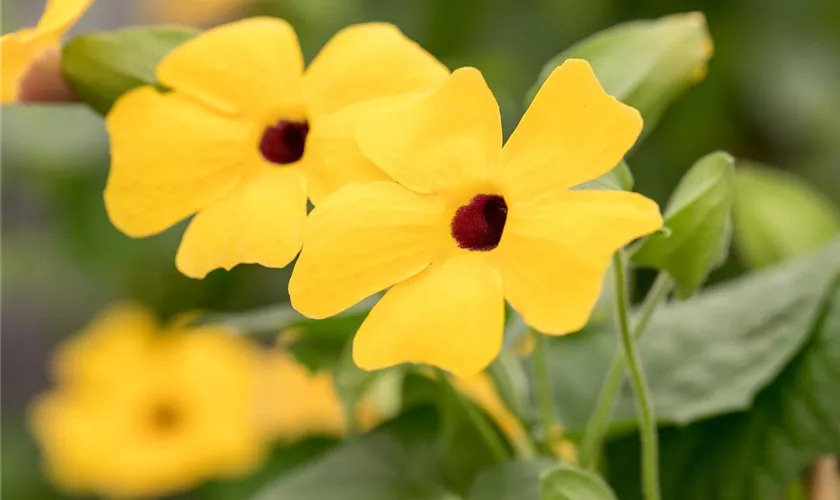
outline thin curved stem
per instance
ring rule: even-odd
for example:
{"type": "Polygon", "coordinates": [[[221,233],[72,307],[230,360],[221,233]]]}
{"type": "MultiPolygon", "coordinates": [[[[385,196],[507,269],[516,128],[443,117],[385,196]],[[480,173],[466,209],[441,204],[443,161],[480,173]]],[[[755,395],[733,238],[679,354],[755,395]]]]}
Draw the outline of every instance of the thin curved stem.
{"type": "Polygon", "coordinates": [[[616,319],[618,324],[620,336],[634,392],[636,409],[639,420],[642,449],[642,482],[645,500],[659,500],[660,496],[659,488],[657,428],[650,397],[650,393],[641,364],[641,359],[630,327],[629,316],[629,304],[625,274],[625,267],[622,252],[618,251],[613,258],[613,270],[615,278],[615,295],[616,319]]]}
{"type": "Polygon", "coordinates": [[[539,402],[540,412],[540,424],[542,428],[543,434],[542,444],[546,451],[550,451],[551,443],[551,434],[554,421],[550,380],[548,371],[546,347],[546,340],[542,334],[532,331],[534,343],[533,359],[534,365],[534,384],[539,402]]]}
{"type": "MultiPolygon", "coordinates": [[[[597,461],[598,454],[607,431],[613,412],[616,398],[621,387],[626,367],[626,361],[623,353],[619,352],[613,358],[602,387],[594,410],[585,430],[580,447],[580,464],[585,467],[592,467],[597,461]]],[[[633,337],[638,340],[643,336],[651,318],[658,307],[673,288],[674,282],[666,272],[660,272],[645,298],[633,328],[633,337]]]]}
{"type": "Polygon", "coordinates": [[[487,419],[479,411],[476,407],[464,399],[460,392],[453,385],[449,377],[442,369],[435,368],[442,385],[451,398],[459,404],[467,417],[476,429],[487,447],[498,462],[502,462],[508,459],[508,451],[498,434],[492,427],[487,419]]]}

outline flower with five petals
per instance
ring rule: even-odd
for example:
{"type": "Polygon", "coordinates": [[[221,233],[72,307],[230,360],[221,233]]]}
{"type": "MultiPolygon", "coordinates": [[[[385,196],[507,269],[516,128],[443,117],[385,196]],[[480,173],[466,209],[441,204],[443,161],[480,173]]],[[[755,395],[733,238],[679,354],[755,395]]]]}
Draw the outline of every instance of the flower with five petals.
{"type": "Polygon", "coordinates": [[[94,0],[49,0],[42,16],[35,28],[26,28],[0,37],[0,56],[2,63],[0,70],[0,103],[5,104],[25,100],[39,100],[47,98],[58,100],[66,99],[69,90],[64,82],[55,82],[60,74],[58,67],[60,38],[82,17],[94,0]]]}
{"type": "Polygon", "coordinates": [[[632,192],[570,189],[610,171],[633,145],[642,128],[641,114],[606,94],[586,61],[570,59],[552,73],[504,147],[498,105],[478,70],[469,68],[458,69],[441,87],[408,106],[370,119],[360,126],[357,137],[362,151],[397,182],[372,182],[345,186],[314,209],[308,220],[305,243],[289,284],[293,307],[308,317],[323,318],[336,314],[372,294],[391,287],[371,311],[354,338],[355,362],[364,369],[377,369],[405,362],[428,363],[465,377],[483,370],[497,354],[502,344],[505,298],[531,327],[548,334],[566,334],[584,327],[601,291],[603,277],[614,252],[628,242],[662,227],[661,211],[654,201],[632,192]]]}
{"type": "Polygon", "coordinates": [[[353,135],[360,118],[392,105],[392,101],[439,86],[449,75],[448,69],[391,25],[375,23],[352,26],[337,33],[305,70],[296,34],[287,22],[271,18],[253,18],[210,29],[173,50],[157,67],[157,79],[171,91],[162,91],[150,86],[138,88],[119,99],[106,119],[111,141],[112,164],[105,192],[106,209],[115,226],[133,238],[155,234],[196,213],[185,232],[176,257],[176,266],[186,275],[200,279],[215,268],[231,268],[240,263],[256,263],[269,267],[284,267],[300,250],[308,197],[315,204],[344,183],[388,178],[360,152],[353,135]]]}

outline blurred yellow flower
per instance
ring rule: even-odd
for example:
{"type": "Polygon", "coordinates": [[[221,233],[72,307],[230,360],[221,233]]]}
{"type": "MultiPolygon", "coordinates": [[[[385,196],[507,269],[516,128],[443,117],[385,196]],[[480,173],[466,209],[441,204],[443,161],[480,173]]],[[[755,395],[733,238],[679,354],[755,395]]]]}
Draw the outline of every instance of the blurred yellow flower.
{"type": "Polygon", "coordinates": [[[256,263],[269,267],[284,267],[300,251],[307,196],[316,204],[346,182],[388,178],[360,152],[354,138],[359,118],[394,105],[393,99],[426,90],[445,81],[449,70],[393,26],[377,23],[352,26],[335,35],[304,73],[303,60],[295,32],[286,21],[269,18],[252,18],[211,29],[175,49],[160,64],[156,73],[161,83],[175,90],[163,93],[150,86],[137,89],[120,98],[106,120],[111,139],[112,163],[104,199],[112,223],[133,238],[155,234],[196,213],[184,235],[175,260],[179,271],[199,279],[218,267],[229,269],[240,263],[256,263]]]}
{"type": "Polygon", "coordinates": [[[92,4],[94,0],[48,0],[44,13],[35,28],[26,28],[0,37],[0,58],[2,62],[0,69],[0,103],[4,104],[18,101],[21,97],[20,93],[23,81],[38,65],[57,66],[60,39],[78,20],[92,4]]]}
{"type": "Polygon", "coordinates": [[[197,26],[201,26],[226,17],[241,9],[253,0],[137,0],[141,17],[153,19],[158,22],[197,26]]]}
{"type": "Polygon", "coordinates": [[[266,443],[256,423],[257,369],[258,354],[250,344],[220,327],[159,327],[147,311],[125,305],[106,312],[55,354],[53,369],[57,385],[53,390],[37,399],[31,410],[30,425],[40,445],[48,474],[58,486],[74,493],[114,497],[148,497],[183,490],[212,477],[246,474],[260,464],[266,451],[266,443]]]}
{"type": "Polygon", "coordinates": [[[465,377],[482,371],[499,352],[502,341],[505,297],[529,325],[547,334],[565,334],[584,327],[599,295],[612,253],[633,239],[657,230],[663,224],[659,208],[653,201],[633,192],[570,189],[611,170],[634,143],[643,125],[639,113],[606,94],[586,61],[570,59],[552,73],[502,150],[502,131],[498,105],[480,73],[471,67],[457,70],[442,87],[405,107],[374,118],[360,127],[357,137],[362,151],[398,182],[371,182],[345,186],[314,209],[309,218],[304,246],[290,282],[291,304],[307,317],[324,319],[385,288],[392,287],[372,310],[354,338],[354,359],[361,368],[372,370],[404,362],[429,363],[465,377]]]}
{"type": "MultiPolygon", "coordinates": [[[[293,442],[306,437],[315,435],[343,437],[347,431],[346,418],[336,388],[333,374],[327,371],[313,372],[279,348],[267,355],[266,364],[267,373],[264,377],[262,425],[270,437],[286,442],[293,442]]],[[[356,427],[361,430],[367,430],[379,423],[382,417],[371,398],[363,398],[355,410],[356,427]]]]}

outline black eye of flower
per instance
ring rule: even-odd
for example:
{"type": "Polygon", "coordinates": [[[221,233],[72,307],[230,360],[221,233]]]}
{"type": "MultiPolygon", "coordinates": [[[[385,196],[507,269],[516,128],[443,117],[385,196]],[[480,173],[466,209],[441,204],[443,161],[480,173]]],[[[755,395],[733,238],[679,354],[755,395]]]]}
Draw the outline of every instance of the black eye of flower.
{"type": "Polygon", "coordinates": [[[460,248],[476,251],[488,251],[496,248],[502,236],[507,216],[507,205],[503,197],[499,195],[480,194],[472,198],[469,203],[460,207],[455,213],[451,223],[451,234],[460,248]]]}
{"type": "Polygon", "coordinates": [[[265,129],[259,147],[262,156],[268,161],[277,164],[289,164],[298,161],[304,154],[306,140],[309,130],[308,122],[300,121],[280,120],[275,124],[265,129]]]}

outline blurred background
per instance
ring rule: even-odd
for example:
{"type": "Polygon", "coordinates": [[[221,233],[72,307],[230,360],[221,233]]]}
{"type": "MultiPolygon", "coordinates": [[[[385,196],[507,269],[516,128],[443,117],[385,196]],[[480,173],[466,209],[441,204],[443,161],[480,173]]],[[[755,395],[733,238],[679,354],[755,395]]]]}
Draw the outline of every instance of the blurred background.
{"type": "MultiPolygon", "coordinates": [[[[96,3],[72,33],[167,21],[204,27],[253,14],[270,14],[288,19],[296,28],[307,59],[311,59],[337,29],[359,21],[392,21],[451,68],[469,64],[482,70],[501,104],[506,132],[512,130],[523,110],[523,96],[534,83],[544,63],[576,41],[619,22],[696,10],[704,12],[716,47],[706,79],[680,97],[647,140],[627,159],[636,177],[636,189],[664,203],[683,173],[702,155],[722,148],[740,159],[754,160],[800,176],[836,206],[840,203],[840,2],[833,0],[589,0],[205,0],[106,0],[96,3]]],[[[241,265],[231,272],[217,271],[201,282],[181,276],[174,267],[174,255],[183,225],[151,238],[135,241],[119,233],[107,220],[101,196],[108,167],[107,139],[101,117],[81,107],[29,107],[5,107],[2,112],[2,423],[2,492],[7,499],[53,496],[40,474],[36,449],[25,431],[24,415],[28,400],[47,387],[46,364],[51,347],[83,326],[97,312],[118,299],[137,299],[167,318],[183,310],[206,309],[230,312],[285,302],[288,272],[241,265]]],[[[44,5],[40,0],[6,0],[2,2],[2,33],[34,25],[44,5]]],[[[733,277],[745,269],[737,251],[713,279],[733,277]]]]}

